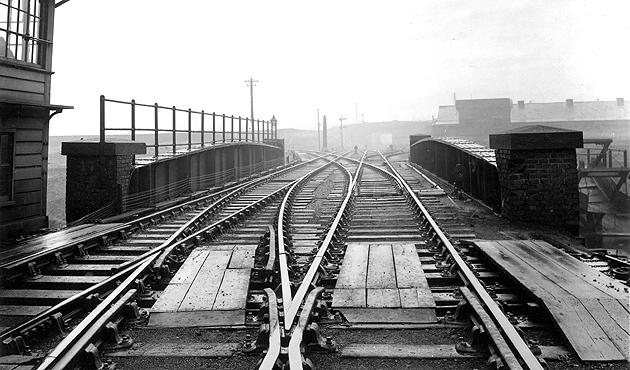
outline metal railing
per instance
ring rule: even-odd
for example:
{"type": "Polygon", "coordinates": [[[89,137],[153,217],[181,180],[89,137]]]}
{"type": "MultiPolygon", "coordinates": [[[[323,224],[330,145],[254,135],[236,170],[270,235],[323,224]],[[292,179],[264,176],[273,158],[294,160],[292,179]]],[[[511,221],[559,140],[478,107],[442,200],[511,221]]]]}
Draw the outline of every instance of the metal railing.
{"type": "Polygon", "coordinates": [[[219,143],[236,142],[263,142],[269,139],[277,139],[277,122],[275,117],[270,120],[252,120],[246,117],[205,112],[190,109],[162,106],[157,103],[151,104],[137,103],[133,98],[130,102],[106,98],[101,94],[100,99],[100,142],[104,144],[108,132],[128,132],[132,141],[145,141],[148,148],[152,148],[155,159],[161,155],[176,155],[181,147],[188,151],[219,143]],[[129,110],[126,114],[122,112],[115,117],[117,121],[125,114],[129,119],[129,127],[116,127],[108,126],[106,120],[106,103],[122,105],[127,105],[129,110]],[[167,113],[169,128],[160,127],[160,113],[167,113]],[[178,128],[178,116],[185,115],[184,122],[188,124],[186,129],[178,128]],[[143,133],[153,137],[140,138],[139,135],[143,133]],[[159,139],[167,139],[170,135],[170,142],[164,143],[159,139]],[[185,140],[177,137],[182,135],[186,135],[185,140]],[[193,121],[198,128],[193,129],[193,121]]]}
{"type": "Polygon", "coordinates": [[[616,168],[621,167],[628,168],[628,161],[627,150],[621,149],[604,149],[593,147],[587,147],[583,148],[577,148],[576,153],[580,169],[581,168],[616,168]]]}

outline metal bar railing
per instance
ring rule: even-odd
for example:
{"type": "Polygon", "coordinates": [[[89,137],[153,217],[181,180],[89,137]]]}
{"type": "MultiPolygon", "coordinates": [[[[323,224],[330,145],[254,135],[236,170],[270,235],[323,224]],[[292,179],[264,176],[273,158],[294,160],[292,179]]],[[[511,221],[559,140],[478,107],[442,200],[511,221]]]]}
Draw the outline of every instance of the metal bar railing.
{"type": "Polygon", "coordinates": [[[579,148],[576,152],[577,158],[579,163],[579,167],[589,168],[596,167],[603,167],[608,168],[623,167],[628,168],[628,163],[627,150],[610,148],[602,152],[600,148],[590,148],[579,148]]]}
{"type": "Polygon", "coordinates": [[[151,104],[136,103],[135,99],[128,101],[107,98],[101,94],[100,99],[99,130],[99,142],[105,143],[108,134],[117,133],[130,133],[131,141],[145,141],[147,147],[153,149],[153,157],[157,158],[161,155],[175,155],[181,150],[190,151],[198,147],[204,147],[208,144],[216,145],[219,134],[221,143],[228,142],[226,122],[226,118],[230,120],[229,135],[229,142],[239,142],[243,141],[262,142],[266,139],[277,138],[277,125],[275,117],[271,120],[252,120],[240,116],[221,114],[221,130],[217,132],[216,121],[217,113],[207,113],[203,110],[183,109],[172,106],[168,107],[157,103],[151,104]],[[110,110],[106,113],[107,107],[112,104],[130,106],[129,126],[124,125],[115,127],[107,125],[106,117],[113,121],[120,122],[126,120],[126,115],[118,115],[110,110]],[[160,115],[161,111],[170,111],[172,117],[170,128],[160,128],[160,115]],[[185,112],[187,116],[187,129],[177,128],[177,115],[185,112]],[[143,120],[139,113],[148,109],[153,110],[153,122],[143,120]],[[206,116],[212,116],[212,131],[207,131],[206,126],[206,116]],[[249,128],[251,120],[251,138],[249,128]],[[144,138],[142,134],[150,135],[144,138]],[[164,139],[170,141],[165,144],[164,139]],[[244,118],[244,132],[243,129],[243,118],[244,118]],[[237,119],[238,124],[234,125],[237,119]],[[267,126],[267,132],[264,131],[267,126]]]}

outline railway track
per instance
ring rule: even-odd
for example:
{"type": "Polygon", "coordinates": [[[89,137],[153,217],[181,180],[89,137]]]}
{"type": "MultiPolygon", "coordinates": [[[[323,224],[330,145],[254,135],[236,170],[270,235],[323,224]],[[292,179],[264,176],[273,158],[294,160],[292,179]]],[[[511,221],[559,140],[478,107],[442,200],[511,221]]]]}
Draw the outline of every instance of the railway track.
{"type": "MultiPolygon", "coordinates": [[[[171,274],[170,266],[176,265],[185,250],[183,241],[199,240],[205,236],[219,234],[233,223],[269,199],[269,195],[281,189],[318,163],[318,159],[314,159],[228,188],[221,191],[130,222],[108,233],[94,236],[93,240],[76,245],[68,245],[61,249],[46,250],[39,253],[5,262],[2,266],[3,278],[2,301],[10,309],[34,312],[42,311],[26,321],[20,319],[23,315],[4,315],[3,324],[13,324],[1,334],[4,354],[27,352],[35,339],[53,329],[63,333],[68,332],[75,318],[79,328],[92,316],[102,314],[103,310],[95,310],[84,317],[90,311],[87,307],[93,306],[106,308],[121,294],[116,292],[124,286],[125,302],[137,294],[149,302],[153,299],[150,288],[145,282],[149,276],[146,272],[151,271],[159,279],[171,274]],[[135,286],[132,294],[128,294],[131,284],[135,286]],[[135,277],[129,283],[130,276],[135,277]]],[[[44,363],[41,368],[47,368],[48,364],[44,363]]]]}
{"type": "MultiPolygon", "coordinates": [[[[324,343],[318,329],[310,327],[312,317],[325,326],[327,308],[337,309],[337,318],[345,312],[361,310],[353,307],[364,307],[363,314],[374,314],[370,307],[382,309],[388,307],[396,308],[398,313],[409,307],[418,307],[419,286],[412,289],[367,289],[367,305],[365,296],[357,298],[355,294],[366,290],[342,288],[358,282],[354,275],[358,272],[352,268],[346,269],[342,266],[346,259],[367,258],[367,254],[374,254],[377,262],[373,268],[392,260],[392,248],[410,249],[409,253],[431,259],[437,254],[449,254],[458,265],[460,275],[443,278],[440,267],[434,267],[435,272],[425,270],[430,295],[459,288],[472,309],[469,317],[481,324],[488,335],[496,360],[513,368],[520,368],[521,361],[529,368],[542,368],[538,361],[461,257],[403,178],[383,156],[373,164],[364,163],[365,157],[360,160],[353,178],[347,170],[346,175],[352,179],[344,200],[326,236],[312,257],[311,265],[300,281],[300,286],[294,289],[295,281],[286,274],[281,274],[281,297],[277,306],[283,313],[275,322],[281,335],[269,336],[281,344],[284,335],[289,341],[287,362],[290,368],[314,367],[312,360],[305,355],[307,347],[326,351],[334,349],[334,343],[329,339],[324,343]],[[304,332],[311,331],[305,344],[304,332]],[[316,303],[321,296],[327,304],[316,303]],[[308,294],[309,287],[318,286],[308,294]],[[482,301],[488,311],[482,309],[482,301]],[[458,279],[463,280],[457,283],[451,282],[458,279]],[[424,227],[425,233],[419,232],[424,227]]],[[[291,221],[283,218],[282,211],[278,221],[280,232],[279,255],[291,254],[290,243],[285,247],[283,240],[291,240],[286,223],[291,221]]],[[[280,344],[276,344],[265,357],[260,368],[272,368],[278,361],[280,344]]],[[[387,332],[391,317],[375,324],[368,319],[366,328],[387,332]]],[[[404,317],[394,329],[418,330],[416,325],[405,323],[408,318],[404,317]]],[[[280,259],[280,271],[289,269],[287,261],[280,259]]],[[[375,282],[379,283],[379,276],[374,276],[375,282]]]]}
{"type": "MultiPolygon", "coordinates": [[[[135,237],[145,249],[137,253],[142,257],[121,262],[113,285],[100,298],[80,293],[84,302],[92,302],[94,309],[55,317],[49,314],[45,321],[12,329],[4,350],[18,352],[27,340],[55,325],[67,334],[43,359],[37,368],[98,367],[102,356],[114,358],[124,368],[181,367],[182,356],[190,361],[186,367],[213,366],[231,368],[400,368],[478,368],[490,364],[496,368],[538,369],[548,365],[544,360],[570,357],[561,336],[553,330],[539,306],[492,267],[468,240],[477,238],[474,231],[437,184],[404,163],[391,162],[377,152],[367,157],[335,156],[331,158],[315,158],[284,173],[241,190],[224,202],[222,193],[201,204],[207,207],[182,207],[182,213],[170,212],[180,234],[164,232],[169,220],[131,235],[124,235],[119,244],[102,243],[101,249],[121,251],[135,237]],[[197,256],[209,250],[217,255],[229,250],[229,271],[237,255],[255,261],[243,280],[246,305],[233,324],[201,330],[181,327],[209,327],[209,323],[189,315],[173,316],[168,297],[177,297],[182,273],[197,256]],[[133,338],[153,350],[148,358],[133,351],[133,338]],[[71,316],[82,318],[71,331],[66,327],[71,316]],[[395,273],[393,286],[385,270],[388,265],[395,273]],[[208,213],[205,221],[191,228],[192,223],[208,213]],[[142,245],[140,240],[152,240],[160,246],[142,245]],[[138,305],[152,311],[149,321],[138,305]]],[[[220,289],[208,310],[229,301],[232,293],[220,289]]],[[[45,272],[63,267],[48,264],[45,272]]],[[[180,296],[180,312],[188,298],[180,296]]]]}

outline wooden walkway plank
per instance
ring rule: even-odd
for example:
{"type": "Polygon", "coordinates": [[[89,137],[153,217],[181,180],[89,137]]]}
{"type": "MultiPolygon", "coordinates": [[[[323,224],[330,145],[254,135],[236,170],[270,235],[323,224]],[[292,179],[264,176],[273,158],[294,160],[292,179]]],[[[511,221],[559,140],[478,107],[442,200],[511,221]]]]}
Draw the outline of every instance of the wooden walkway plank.
{"type": "Polygon", "coordinates": [[[508,241],[476,242],[475,244],[503,270],[513,277],[522,286],[536,296],[547,309],[582,361],[612,361],[628,359],[628,314],[621,300],[612,298],[618,294],[601,289],[593,284],[605,284],[610,278],[596,272],[596,282],[589,284],[588,279],[593,278],[593,273],[575,264],[572,257],[539,241],[514,240],[508,241]]]}
{"type": "MultiPolygon", "coordinates": [[[[537,251],[533,244],[527,241],[515,240],[513,241],[498,241],[505,251],[521,259],[522,263],[527,264],[532,269],[534,274],[539,274],[548,278],[544,281],[547,285],[549,280],[554,287],[558,287],[577,298],[583,297],[592,298],[605,298],[609,296],[575,275],[573,271],[564,270],[555,263],[552,262],[552,258],[537,251]]],[[[572,258],[568,254],[566,258],[572,258]]]]}
{"type": "Polygon", "coordinates": [[[174,277],[171,279],[170,284],[191,284],[194,280],[201,267],[205,261],[209,253],[202,251],[194,249],[190,254],[178,270],[174,277]]]}
{"type": "Polygon", "coordinates": [[[367,276],[368,263],[369,245],[366,244],[350,243],[347,246],[342,265],[337,280],[335,287],[336,288],[348,289],[361,288],[365,289],[367,276]]]}
{"type": "MultiPolygon", "coordinates": [[[[602,273],[581,262],[562,251],[543,241],[531,240],[528,246],[535,250],[549,262],[564,269],[566,271],[576,276],[592,287],[599,290],[604,294],[613,298],[622,299],[628,299],[628,295],[623,292],[626,286],[602,273]],[[555,258],[547,258],[552,255],[555,258]]],[[[580,294],[578,290],[571,293],[580,294]]]]}
{"type": "MultiPolygon", "coordinates": [[[[630,360],[630,347],[628,343],[630,339],[628,335],[627,328],[624,330],[620,325],[608,312],[603,306],[599,300],[593,299],[581,299],[580,301],[593,318],[599,325],[602,329],[604,333],[613,343],[621,355],[625,355],[626,359],[630,360]]],[[[627,316],[626,318],[626,326],[629,324],[627,316]]]]}
{"type": "Polygon", "coordinates": [[[333,294],[333,298],[332,307],[366,307],[366,288],[360,288],[358,289],[335,289],[333,294]]]}
{"type": "Polygon", "coordinates": [[[378,308],[396,308],[401,307],[401,302],[398,289],[369,289],[368,287],[366,297],[367,303],[367,307],[378,308]]]}
{"type": "Polygon", "coordinates": [[[430,291],[428,285],[418,254],[414,244],[403,244],[397,243],[392,245],[393,257],[394,257],[396,280],[398,288],[422,288],[430,291]]]}
{"type": "Polygon", "coordinates": [[[165,289],[151,308],[151,312],[176,312],[189,289],[191,284],[189,283],[178,284],[176,283],[170,283],[165,289]]]}
{"type": "Polygon", "coordinates": [[[404,288],[398,290],[400,297],[401,307],[406,308],[428,307],[435,308],[436,306],[435,301],[431,292],[427,293],[419,288],[404,288]]]}
{"type": "Polygon", "coordinates": [[[396,274],[394,266],[394,262],[391,244],[371,244],[369,253],[367,273],[367,280],[366,287],[369,289],[393,289],[397,288],[396,281],[396,274]]]}
{"type": "Polygon", "coordinates": [[[188,311],[211,310],[213,305],[231,255],[231,251],[207,251],[207,258],[201,267],[189,290],[179,306],[178,311],[188,311]]]}
{"type": "Polygon", "coordinates": [[[226,269],[222,281],[213,306],[212,307],[213,310],[228,310],[245,309],[249,284],[251,269],[226,269]]]}
{"type": "Polygon", "coordinates": [[[239,245],[234,248],[230,261],[228,268],[233,269],[250,269],[254,267],[254,258],[256,249],[256,245],[239,245]]]}

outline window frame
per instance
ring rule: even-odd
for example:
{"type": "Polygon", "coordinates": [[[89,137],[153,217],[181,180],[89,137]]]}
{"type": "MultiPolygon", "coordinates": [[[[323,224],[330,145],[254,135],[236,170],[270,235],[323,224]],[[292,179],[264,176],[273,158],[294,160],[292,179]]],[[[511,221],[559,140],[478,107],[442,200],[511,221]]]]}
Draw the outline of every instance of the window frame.
{"type": "Polygon", "coordinates": [[[12,150],[10,154],[11,158],[10,175],[10,179],[9,183],[10,185],[10,189],[9,194],[7,199],[0,198],[0,207],[8,206],[15,204],[15,165],[16,143],[16,138],[15,140],[16,133],[16,129],[0,129],[0,135],[9,135],[12,146],[11,148],[12,150]]]}
{"type": "Polygon", "coordinates": [[[17,23],[23,22],[19,15],[27,14],[29,31],[32,23],[31,17],[35,17],[39,19],[38,30],[38,35],[27,35],[23,29],[19,32],[19,26],[13,31],[9,25],[9,18],[5,19],[6,25],[6,29],[0,25],[0,35],[4,38],[7,45],[5,51],[14,52],[10,47],[9,43],[10,39],[9,35],[15,36],[20,41],[30,49],[30,58],[24,59],[24,55],[9,57],[8,54],[4,55],[0,55],[0,63],[14,64],[15,65],[47,69],[49,51],[52,46],[52,41],[47,39],[49,16],[50,12],[49,8],[49,4],[47,0],[2,0],[1,6],[7,7],[7,16],[13,11],[18,13],[17,23]],[[26,2],[29,8],[28,11],[19,10],[19,7],[22,2],[26,2]],[[33,1],[35,3],[34,12],[31,14],[30,7],[33,1]],[[33,59],[33,51],[36,50],[37,57],[33,59]]]}

